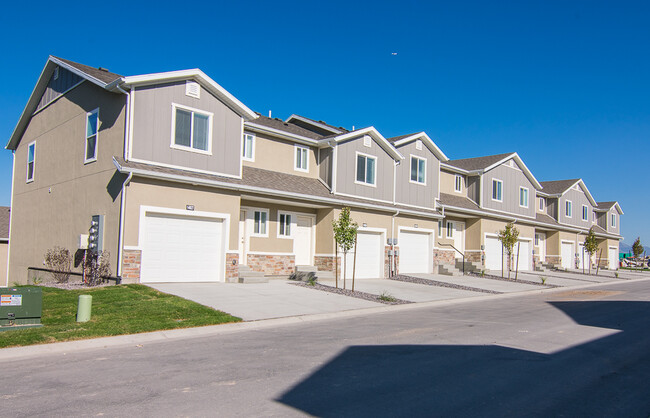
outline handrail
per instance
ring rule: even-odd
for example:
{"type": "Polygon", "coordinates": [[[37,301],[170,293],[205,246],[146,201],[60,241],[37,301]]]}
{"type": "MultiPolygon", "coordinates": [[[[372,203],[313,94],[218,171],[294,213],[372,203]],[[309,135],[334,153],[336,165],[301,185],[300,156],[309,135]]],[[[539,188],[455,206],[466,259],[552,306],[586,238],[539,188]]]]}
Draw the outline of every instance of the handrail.
{"type": "Polygon", "coordinates": [[[465,254],[459,250],[454,246],[451,244],[438,242],[439,245],[445,246],[449,246],[451,247],[460,254],[463,258],[463,275],[465,275],[465,254]]]}

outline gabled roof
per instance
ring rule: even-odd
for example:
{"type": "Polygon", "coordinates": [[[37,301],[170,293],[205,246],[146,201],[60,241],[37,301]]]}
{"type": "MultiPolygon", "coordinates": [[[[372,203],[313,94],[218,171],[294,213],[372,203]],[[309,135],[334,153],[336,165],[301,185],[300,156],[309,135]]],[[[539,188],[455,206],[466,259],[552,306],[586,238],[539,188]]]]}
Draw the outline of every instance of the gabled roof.
{"type": "Polygon", "coordinates": [[[616,207],[620,214],[623,214],[622,208],[620,206],[617,201],[611,201],[609,202],[598,202],[597,205],[597,210],[600,211],[606,211],[604,212],[611,210],[612,207],[616,207]]]}
{"type": "Polygon", "coordinates": [[[0,209],[0,242],[7,241],[9,238],[10,216],[11,208],[2,206],[0,209]]]}
{"type": "Polygon", "coordinates": [[[316,141],[322,139],[323,136],[309,130],[301,127],[292,123],[286,122],[276,118],[269,118],[256,112],[258,116],[255,120],[245,122],[245,126],[246,126],[255,130],[264,131],[273,134],[276,130],[278,134],[282,134],[293,137],[294,135],[299,137],[291,139],[307,139],[316,141]]]}
{"type": "Polygon", "coordinates": [[[393,158],[398,161],[405,159],[400,152],[385,138],[373,127],[369,127],[349,132],[343,134],[326,137],[320,140],[322,146],[326,146],[333,141],[338,143],[354,139],[368,135],[372,138],[393,158]]]}
{"type": "Polygon", "coordinates": [[[111,84],[122,77],[121,75],[110,72],[108,70],[101,67],[97,68],[82,64],[58,57],[50,56],[50,58],[61,66],[85,78],[93,78],[98,81],[99,81],[105,85],[111,84]]]}
{"type": "Polygon", "coordinates": [[[391,143],[396,147],[399,147],[408,143],[412,142],[416,140],[421,140],[431,151],[441,161],[445,162],[449,160],[448,158],[440,149],[431,139],[425,132],[417,132],[419,133],[408,134],[390,138],[386,140],[391,143]]]}
{"type": "Polygon", "coordinates": [[[451,160],[447,161],[447,164],[467,171],[471,171],[486,170],[487,168],[512,156],[517,153],[505,153],[501,154],[486,156],[462,159],[451,160]]]}
{"type": "Polygon", "coordinates": [[[579,184],[592,206],[597,207],[597,203],[591,194],[586,185],[582,179],[570,179],[566,180],[562,180],[541,182],[543,187],[542,194],[555,197],[559,197],[565,194],[575,186],[579,184]]]}
{"type": "Polygon", "coordinates": [[[338,134],[348,132],[350,131],[342,127],[338,127],[328,124],[321,120],[317,121],[306,117],[295,114],[293,114],[287,118],[285,122],[290,123],[303,124],[312,126],[317,129],[321,130],[330,134],[338,134]]]}

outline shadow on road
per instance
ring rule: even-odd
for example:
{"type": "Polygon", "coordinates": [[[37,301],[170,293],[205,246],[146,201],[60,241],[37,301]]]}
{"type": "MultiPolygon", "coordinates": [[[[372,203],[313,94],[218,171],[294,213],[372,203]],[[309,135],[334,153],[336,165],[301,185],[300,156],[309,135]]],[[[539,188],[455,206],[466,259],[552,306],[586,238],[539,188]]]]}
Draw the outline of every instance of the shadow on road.
{"type": "Polygon", "coordinates": [[[417,345],[351,346],[331,361],[284,393],[277,401],[315,416],[513,416],[633,416],[648,417],[650,413],[650,302],[592,301],[588,302],[551,302],[580,325],[617,329],[622,332],[549,355],[490,345],[482,346],[417,345]]]}

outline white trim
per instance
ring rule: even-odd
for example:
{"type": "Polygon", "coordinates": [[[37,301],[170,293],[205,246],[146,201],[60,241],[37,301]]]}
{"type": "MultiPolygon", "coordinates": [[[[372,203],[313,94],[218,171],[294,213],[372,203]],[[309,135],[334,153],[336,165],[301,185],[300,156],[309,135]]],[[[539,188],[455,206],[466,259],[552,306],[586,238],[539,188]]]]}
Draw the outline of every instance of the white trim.
{"type": "Polygon", "coordinates": [[[294,171],[309,173],[309,168],[310,148],[298,144],[294,144],[294,163],[293,167],[294,171]],[[300,149],[301,155],[303,150],[305,155],[305,162],[306,168],[299,167],[297,166],[298,160],[297,154],[300,149]]]}
{"type": "MultiPolygon", "coordinates": [[[[410,154],[410,160],[409,182],[413,184],[419,185],[426,186],[427,182],[426,183],[427,177],[427,158],[416,155],[410,154]],[[424,161],[424,181],[422,182],[412,179],[412,169],[413,159],[416,159],[418,163],[418,167],[416,169],[416,174],[419,178],[419,161],[424,161]]],[[[396,189],[395,184],[393,189],[396,189]]]]}
{"type": "Polygon", "coordinates": [[[173,102],[171,103],[172,109],[171,139],[170,148],[202,154],[208,155],[212,155],[213,129],[213,113],[182,105],[173,102]],[[175,131],[177,108],[191,113],[190,130],[190,146],[179,145],[175,143],[175,131]],[[207,138],[208,144],[208,150],[203,150],[193,147],[194,137],[194,115],[197,113],[208,118],[208,134],[207,138]]]}
{"type": "Polygon", "coordinates": [[[244,124],[247,130],[259,133],[265,133],[271,136],[275,136],[284,139],[300,143],[307,145],[319,145],[319,141],[309,138],[305,137],[262,125],[257,124],[253,122],[245,121],[244,124]]]}
{"type": "Polygon", "coordinates": [[[100,124],[99,113],[100,107],[86,113],[86,119],[84,135],[85,140],[84,153],[84,164],[91,163],[97,161],[99,140],[98,142],[100,124]],[[97,114],[96,131],[94,135],[88,136],[88,125],[89,117],[93,115],[93,114],[97,114]],[[87,158],[88,150],[88,138],[93,137],[91,136],[95,136],[95,142],[94,157],[90,158],[91,159],[87,158]]]}
{"type": "MultiPolygon", "coordinates": [[[[250,211],[252,214],[252,226],[251,233],[248,235],[251,237],[256,237],[267,238],[269,237],[270,221],[270,209],[264,208],[251,208],[250,211]],[[266,213],[266,219],[264,223],[265,225],[265,233],[255,233],[255,216],[256,212],[266,213]]],[[[260,231],[262,226],[262,217],[260,214],[260,231]]],[[[247,209],[247,219],[249,212],[247,209]]],[[[246,253],[248,254],[251,252],[249,251],[246,253]]]]}
{"type": "Polygon", "coordinates": [[[401,139],[395,142],[393,146],[398,147],[415,140],[421,140],[439,160],[448,161],[450,160],[434,142],[425,132],[420,132],[401,139]]]}
{"type": "Polygon", "coordinates": [[[336,257],[336,254],[330,254],[323,253],[319,254],[314,254],[314,257],[336,257]]]}
{"type": "Polygon", "coordinates": [[[332,163],[330,170],[331,169],[332,178],[331,193],[336,193],[337,175],[338,169],[337,165],[338,161],[337,162],[338,147],[336,144],[332,149],[332,159],[331,163],[332,163]]]}
{"type": "Polygon", "coordinates": [[[582,207],[582,215],[581,219],[584,221],[588,222],[589,220],[589,210],[588,206],[583,204],[582,207]],[[587,209],[586,215],[587,215],[585,219],[585,209],[587,209]]]}
{"type": "Polygon", "coordinates": [[[377,188],[378,157],[356,151],[355,154],[355,162],[354,179],[355,179],[354,183],[356,184],[373,187],[377,188]],[[367,178],[367,159],[371,159],[375,160],[373,177],[374,182],[372,183],[362,182],[357,179],[358,167],[358,156],[362,156],[366,158],[366,168],[364,171],[364,178],[367,178]]]}
{"type": "Polygon", "coordinates": [[[610,213],[610,227],[613,228],[617,228],[617,221],[616,214],[614,213],[610,213]]]}
{"type": "Polygon", "coordinates": [[[458,193],[462,193],[463,191],[463,176],[458,174],[454,174],[454,192],[458,193]],[[460,178],[460,189],[457,189],[456,187],[460,178]]]}
{"type": "Polygon", "coordinates": [[[138,245],[134,246],[130,246],[124,245],[123,248],[124,250],[137,251],[142,251],[142,247],[138,245]]]}
{"type": "Polygon", "coordinates": [[[26,183],[30,183],[34,181],[35,176],[36,160],[36,155],[35,146],[36,140],[35,140],[31,142],[30,142],[27,147],[27,154],[26,177],[26,183]],[[33,145],[34,147],[32,166],[32,175],[30,179],[29,175],[29,148],[33,145]]]}
{"type": "Polygon", "coordinates": [[[528,188],[521,186],[519,188],[519,207],[525,208],[529,208],[529,203],[530,193],[528,188]],[[522,196],[522,191],[525,191],[526,202],[525,203],[527,204],[523,205],[521,204],[522,196]]]}
{"type": "Polygon", "coordinates": [[[241,153],[242,157],[241,157],[243,161],[255,162],[255,151],[256,135],[251,133],[248,133],[244,132],[242,138],[242,151],[241,153]],[[246,137],[248,137],[249,136],[252,138],[251,143],[251,157],[247,157],[245,156],[246,146],[246,137]]]}
{"type": "Polygon", "coordinates": [[[453,173],[457,173],[465,175],[468,175],[472,173],[478,173],[475,171],[471,171],[465,170],[443,162],[440,163],[440,168],[444,170],[449,171],[453,173]]]}
{"type": "Polygon", "coordinates": [[[516,152],[511,154],[503,159],[481,170],[483,172],[487,172],[498,166],[499,166],[505,162],[510,159],[514,159],[517,164],[521,167],[524,174],[531,182],[536,189],[543,189],[542,185],[539,183],[532,173],[525,164],[518,154],[516,152]]]}
{"type": "Polygon", "coordinates": [[[277,252],[257,251],[246,251],[247,256],[250,255],[261,255],[282,256],[292,256],[296,257],[294,252],[277,252]]]}
{"type": "Polygon", "coordinates": [[[546,203],[545,202],[545,197],[540,196],[539,198],[538,196],[539,201],[538,202],[538,210],[542,212],[545,212],[546,203]]]}
{"type": "Polygon", "coordinates": [[[243,170],[244,162],[242,156],[243,149],[244,129],[244,123],[243,118],[240,117],[240,139],[239,162],[239,177],[242,178],[243,174],[243,170]]]}
{"type": "MultiPolygon", "coordinates": [[[[399,226],[398,229],[398,234],[400,231],[413,232],[417,232],[425,234],[432,234],[435,236],[437,232],[435,230],[426,228],[417,228],[405,226],[399,226]]],[[[399,247],[399,243],[397,246],[399,247]]]]}
{"type": "Polygon", "coordinates": [[[128,151],[124,151],[128,154],[125,158],[126,162],[127,161],[131,160],[132,156],[133,142],[134,122],[135,104],[135,94],[138,89],[134,88],[130,92],[130,99],[129,97],[130,103],[130,121],[128,141],[128,151]]]}
{"type": "Polygon", "coordinates": [[[564,203],[565,203],[565,211],[564,216],[567,218],[572,218],[572,201],[567,199],[566,199],[564,203]],[[570,210],[571,213],[567,213],[569,212],[567,209],[571,209],[570,210]]]}
{"type": "MultiPolygon", "coordinates": [[[[286,211],[282,211],[278,209],[277,212],[277,228],[276,235],[278,239],[294,239],[294,234],[295,226],[297,226],[297,219],[297,215],[291,212],[286,211]],[[282,224],[280,219],[283,214],[286,220],[286,216],[290,216],[289,229],[290,234],[280,234],[280,228],[282,224]]],[[[285,226],[285,233],[286,231],[286,224],[285,226]]]]}
{"type": "MultiPolygon", "coordinates": [[[[225,173],[215,172],[198,169],[184,166],[180,166],[158,162],[136,158],[132,158],[128,161],[139,163],[168,168],[183,170],[196,173],[213,175],[231,178],[236,179],[241,179],[242,177],[237,175],[225,173]]],[[[191,181],[191,183],[198,183],[195,181],[191,181]]]]}
{"type": "Polygon", "coordinates": [[[401,153],[389,142],[372,126],[367,128],[362,129],[346,133],[333,138],[324,139],[319,141],[319,144],[323,145],[328,144],[332,141],[337,143],[362,137],[368,135],[372,138],[394,159],[400,161],[404,159],[401,153]]]}
{"type": "Polygon", "coordinates": [[[503,181],[499,179],[495,178],[492,178],[491,196],[491,200],[497,202],[503,202],[503,181]],[[494,183],[496,182],[501,184],[501,194],[500,192],[501,198],[499,199],[495,199],[494,196],[494,183]]]}

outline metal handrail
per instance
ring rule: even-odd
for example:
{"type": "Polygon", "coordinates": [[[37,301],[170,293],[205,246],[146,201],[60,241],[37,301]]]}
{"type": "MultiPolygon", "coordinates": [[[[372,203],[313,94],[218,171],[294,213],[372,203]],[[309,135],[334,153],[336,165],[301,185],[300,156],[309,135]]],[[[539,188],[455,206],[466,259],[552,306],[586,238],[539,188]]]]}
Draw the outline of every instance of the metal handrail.
{"type": "Polygon", "coordinates": [[[445,246],[449,246],[451,247],[461,255],[463,259],[462,267],[463,273],[464,276],[465,274],[465,254],[459,250],[454,246],[451,244],[438,242],[439,245],[445,246]]]}

